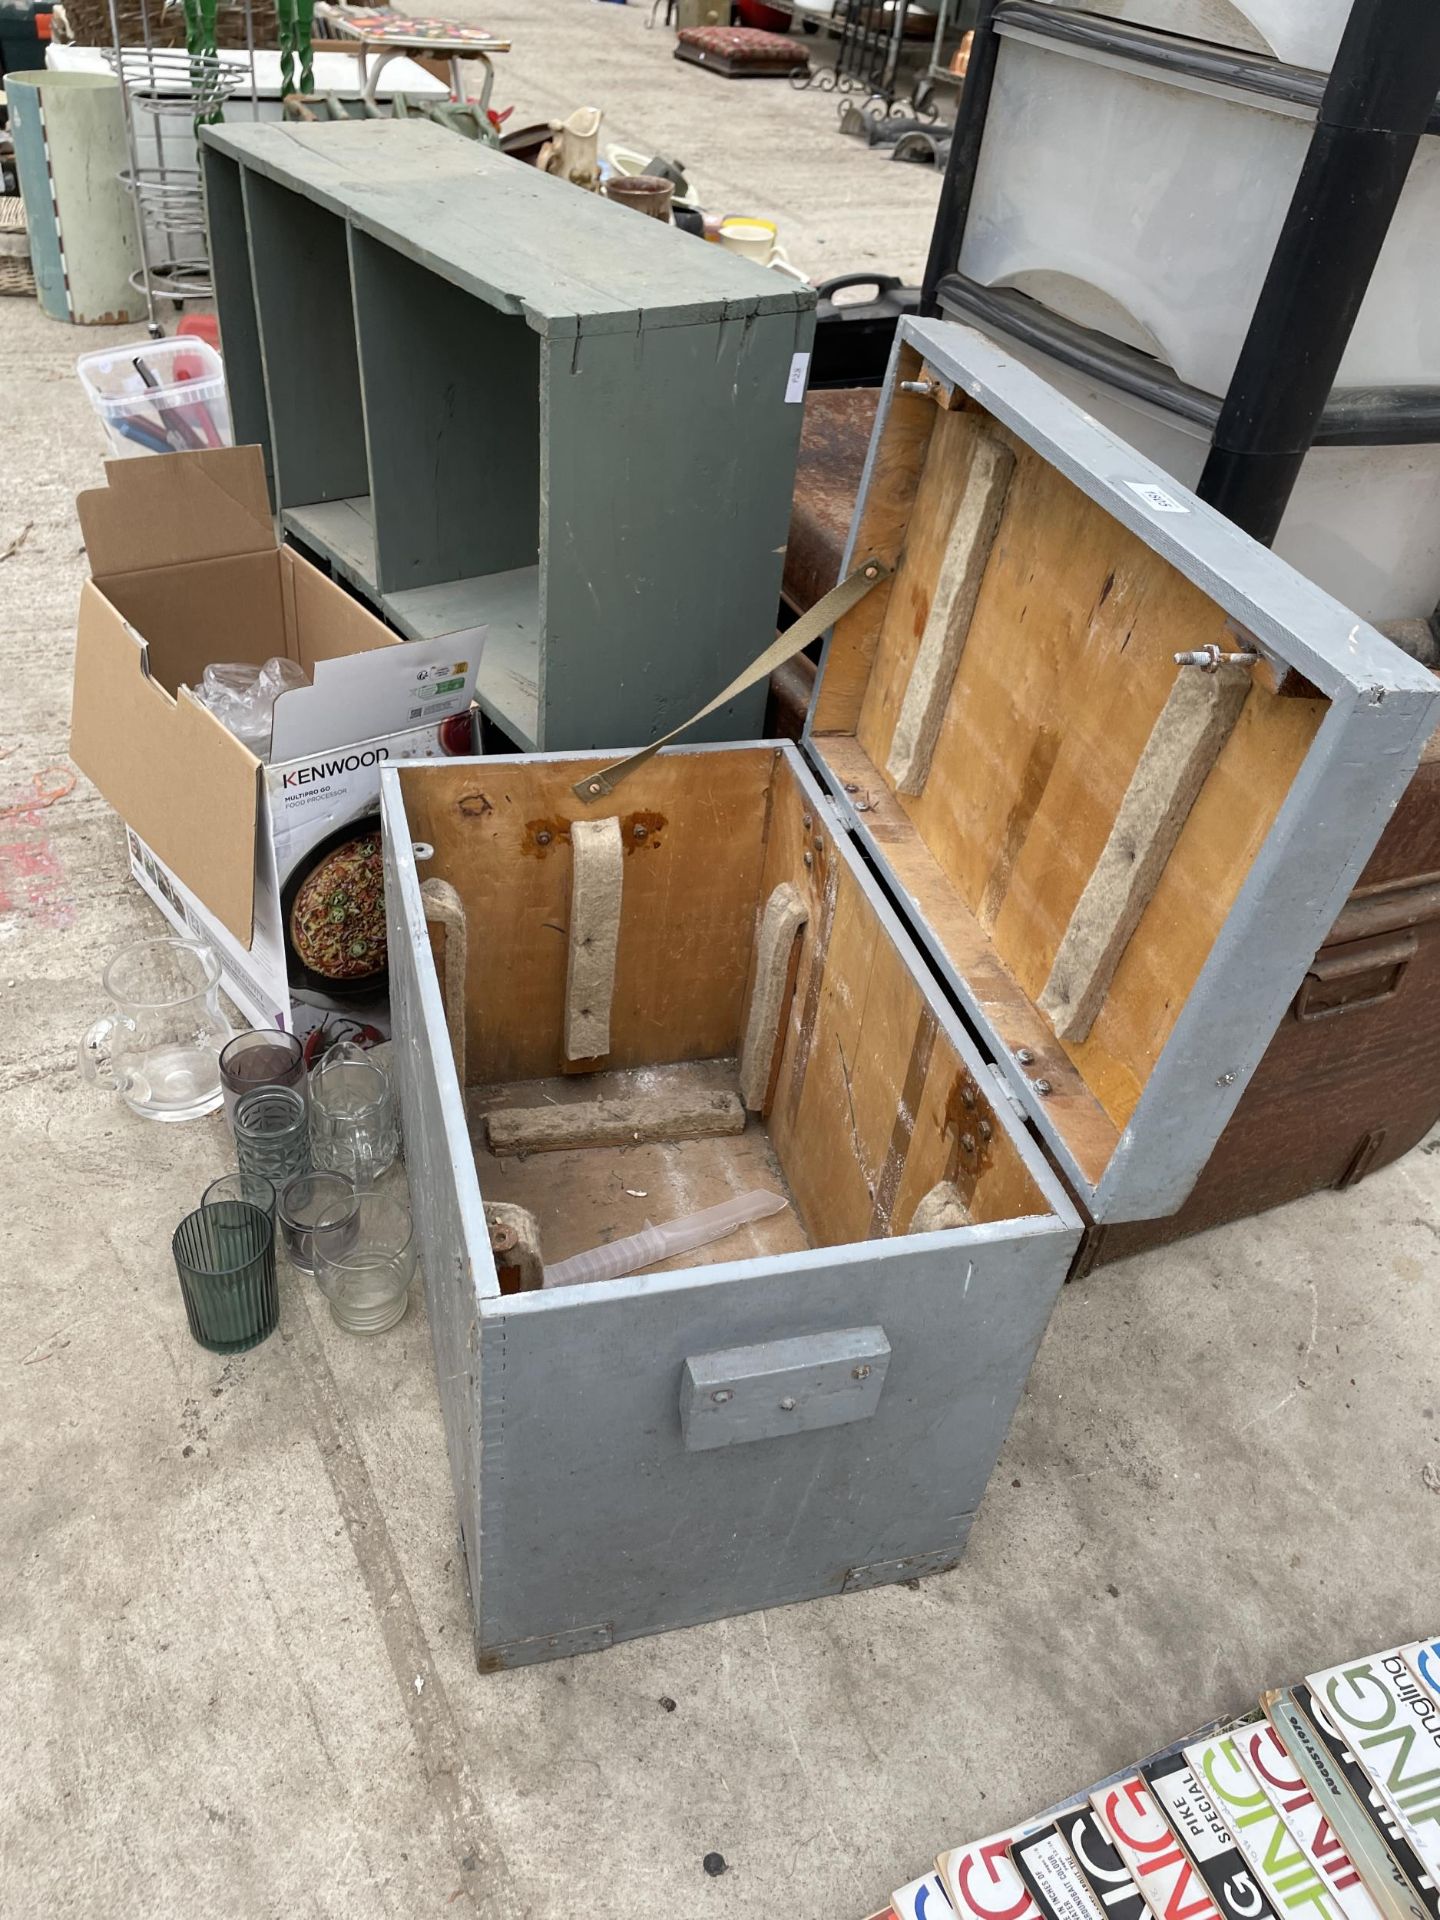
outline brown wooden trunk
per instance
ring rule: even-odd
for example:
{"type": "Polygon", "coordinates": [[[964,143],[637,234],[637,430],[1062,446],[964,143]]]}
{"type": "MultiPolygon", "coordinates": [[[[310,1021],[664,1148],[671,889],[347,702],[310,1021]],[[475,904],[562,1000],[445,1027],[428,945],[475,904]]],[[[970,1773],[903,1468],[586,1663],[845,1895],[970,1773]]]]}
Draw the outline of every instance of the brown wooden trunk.
{"type": "Polygon", "coordinates": [[[798,614],[804,613],[836,584],[880,396],[879,388],[817,390],[806,397],[782,587],[785,602],[798,614]]]}

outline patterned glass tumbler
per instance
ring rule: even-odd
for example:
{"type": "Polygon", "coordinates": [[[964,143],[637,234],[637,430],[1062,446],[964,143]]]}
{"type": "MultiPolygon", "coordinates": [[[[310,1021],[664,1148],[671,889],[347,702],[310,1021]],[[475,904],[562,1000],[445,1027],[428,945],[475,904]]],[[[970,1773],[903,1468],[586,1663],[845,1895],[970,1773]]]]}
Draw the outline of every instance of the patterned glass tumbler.
{"type": "Polygon", "coordinates": [[[234,1120],[237,1159],[241,1171],[265,1176],[279,1193],[291,1179],[310,1170],[309,1118],[304,1097],[293,1089],[266,1086],[242,1096],[236,1106],[234,1120]]]}
{"type": "Polygon", "coordinates": [[[196,1342],[211,1352],[230,1354],[244,1351],[262,1342],[278,1323],[278,1299],[272,1222],[262,1210],[243,1201],[225,1200],[203,1205],[183,1219],[173,1236],[172,1249],[191,1333],[196,1342]]]}
{"type": "Polygon", "coordinates": [[[353,1043],[342,1042],[328,1050],[310,1076],[310,1125],[312,1154],[315,1167],[345,1175],[359,1191],[368,1191],[395,1162],[399,1146],[395,1096],[386,1070],[353,1043]]]}

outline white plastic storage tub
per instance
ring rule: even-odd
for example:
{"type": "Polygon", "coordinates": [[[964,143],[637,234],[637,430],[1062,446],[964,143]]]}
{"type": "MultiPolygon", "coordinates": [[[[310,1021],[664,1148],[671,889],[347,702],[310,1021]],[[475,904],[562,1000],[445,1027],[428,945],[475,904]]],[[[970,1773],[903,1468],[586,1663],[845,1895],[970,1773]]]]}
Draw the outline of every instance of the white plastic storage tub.
{"type": "MultiPolygon", "coordinates": [[[[1253,94],[1227,96],[1189,75],[1142,73],[1090,48],[1041,42],[1004,27],[959,270],[984,285],[1017,288],[1056,312],[1164,360],[1185,382],[1216,395],[1226,392],[1308,147],[1314,116],[1290,103],[1253,94]]],[[[1432,242],[1440,222],[1440,137],[1423,139],[1336,381],[1342,387],[1440,384],[1440,258],[1432,242]]]]}
{"type": "Polygon", "coordinates": [[[1074,9],[1250,53],[1267,54],[1289,64],[1327,73],[1332,65],[1350,9],[1350,0],[1053,0],[1074,9]]]}
{"type": "MultiPolygon", "coordinates": [[[[1364,447],[1318,447],[1308,454],[1273,549],[1328,593],[1372,623],[1428,616],[1440,601],[1440,444],[1364,447]]],[[[1118,390],[1099,376],[1076,371],[1034,347],[1006,341],[1007,350],[1190,489],[1198,482],[1210,444],[1207,430],[1118,390]]]]}
{"type": "Polygon", "coordinates": [[[114,455],[122,456],[202,449],[232,445],[232,429],[221,356],[200,338],[182,335],[158,341],[128,344],[80,356],[75,370],[105,428],[114,455]]]}

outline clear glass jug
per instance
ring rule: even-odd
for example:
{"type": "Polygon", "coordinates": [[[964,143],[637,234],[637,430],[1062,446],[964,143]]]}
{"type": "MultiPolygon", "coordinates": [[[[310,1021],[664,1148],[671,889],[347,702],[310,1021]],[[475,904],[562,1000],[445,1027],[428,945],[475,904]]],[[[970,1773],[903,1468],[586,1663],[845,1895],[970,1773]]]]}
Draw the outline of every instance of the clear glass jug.
{"type": "Polygon", "coordinates": [[[235,1032],[219,1006],[220,962],[213,948],[200,942],[158,937],[123,949],[107,966],[102,980],[114,1008],[94,1023],[79,1045],[79,1065],[86,1080],[115,1090],[128,1108],[139,1116],[164,1121],[184,1121],[215,1111],[223,1101],[218,1054],[235,1032]]]}
{"type": "Polygon", "coordinates": [[[347,1040],[331,1046],[312,1070],[310,1080],[310,1132],[314,1167],[347,1176],[358,1190],[369,1190],[394,1162],[400,1149],[395,1098],[388,1073],[370,1053],[347,1040]]]}

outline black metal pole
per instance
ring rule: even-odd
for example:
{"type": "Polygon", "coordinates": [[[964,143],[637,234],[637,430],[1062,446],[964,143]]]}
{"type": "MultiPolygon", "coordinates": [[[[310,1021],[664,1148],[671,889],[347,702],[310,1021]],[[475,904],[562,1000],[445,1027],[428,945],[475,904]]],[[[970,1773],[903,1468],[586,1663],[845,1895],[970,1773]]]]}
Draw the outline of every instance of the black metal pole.
{"type": "Polygon", "coordinates": [[[937,289],[940,279],[957,268],[992,89],[999,39],[993,23],[998,0],[981,0],[966,75],[959,94],[956,122],[924,274],[920,313],[928,317],[939,313],[937,289]]]}
{"type": "Polygon", "coordinates": [[[1306,159],[1217,423],[1211,449],[1197,489],[1200,496],[1267,545],[1274,537],[1327,401],[1409,171],[1414,152],[1440,92],[1440,4],[1435,0],[1354,0],[1306,159]]]}

